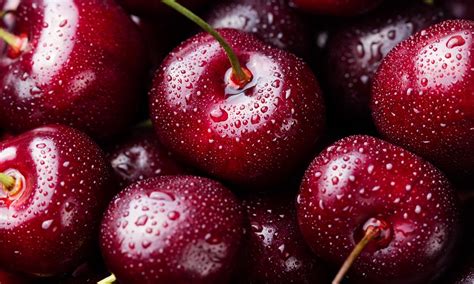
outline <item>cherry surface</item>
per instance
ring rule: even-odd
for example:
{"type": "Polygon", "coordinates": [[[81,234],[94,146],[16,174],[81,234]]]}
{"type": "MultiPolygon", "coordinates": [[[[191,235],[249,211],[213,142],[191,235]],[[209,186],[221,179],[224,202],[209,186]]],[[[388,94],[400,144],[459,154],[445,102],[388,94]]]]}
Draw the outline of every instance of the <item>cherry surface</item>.
{"type": "Polygon", "coordinates": [[[370,105],[370,94],[373,78],[380,64],[389,51],[402,41],[419,31],[441,21],[444,16],[440,9],[436,9],[430,5],[414,3],[402,5],[398,4],[387,5],[372,13],[350,22],[332,33],[327,46],[328,54],[325,76],[330,88],[330,94],[333,108],[338,120],[354,129],[362,129],[371,124],[370,105]]]}
{"type": "Polygon", "coordinates": [[[314,13],[321,14],[325,14],[335,16],[351,16],[363,13],[368,11],[378,6],[383,0],[289,0],[294,6],[299,8],[304,11],[314,13]]]}
{"type": "Polygon", "coordinates": [[[398,45],[387,55],[375,77],[371,105],[374,120],[381,134],[389,140],[410,150],[426,158],[455,177],[471,175],[474,169],[474,102],[474,72],[474,22],[456,20],[444,22],[430,27],[398,45]]]}
{"type": "Polygon", "coordinates": [[[250,196],[243,200],[247,215],[247,242],[244,244],[247,252],[243,261],[247,269],[242,274],[248,276],[247,283],[328,283],[328,275],[325,265],[311,253],[299,230],[296,216],[295,199],[293,195],[286,194],[250,196]]]}
{"type": "Polygon", "coordinates": [[[316,157],[308,169],[303,180],[298,198],[297,207],[299,224],[305,239],[317,255],[335,264],[342,264],[362,237],[369,226],[378,226],[381,231],[380,235],[367,246],[351,268],[354,277],[364,283],[427,283],[440,275],[450,261],[458,235],[458,206],[455,192],[444,175],[432,165],[411,153],[399,147],[370,136],[351,136],[336,142],[316,157]]]}
{"type": "Polygon", "coordinates": [[[1,187],[0,196],[0,266],[37,276],[54,276],[68,271],[84,260],[92,248],[99,228],[102,213],[107,203],[108,192],[111,186],[110,179],[110,172],[103,153],[93,141],[81,132],[65,126],[53,125],[35,129],[2,142],[0,146],[0,171],[15,178],[19,191],[14,194],[1,187]]]}
{"type": "MultiPolygon", "coordinates": [[[[145,16],[149,18],[153,18],[155,16],[162,16],[173,12],[161,2],[163,0],[117,0],[121,5],[131,13],[137,15],[145,16]]],[[[178,2],[184,6],[190,9],[195,9],[202,8],[206,4],[212,1],[210,0],[182,0],[178,2]]]]}
{"type": "Polygon", "coordinates": [[[470,20],[474,20],[474,6],[472,5],[472,1],[468,0],[440,0],[441,4],[445,9],[447,11],[453,16],[456,18],[461,19],[470,20]]]}
{"type": "Polygon", "coordinates": [[[175,159],[172,154],[161,145],[156,137],[152,128],[148,127],[140,127],[134,130],[132,134],[122,141],[114,146],[108,153],[108,158],[112,168],[119,183],[120,188],[124,188],[129,185],[137,181],[163,175],[175,175],[187,172],[175,159]]]}
{"type": "Polygon", "coordinates": [[[224,283],[228,281],[236,260],[236,256],[243,234],[243,215],[240,203],[230,191],[217,182],[204,178],[188,176],[166,176],[141,181],[132,185],[123,191],[111,202],[103,220],[100,239],[102,251],[108,268],[114,273],[120,283],[224,283]]]}
{"type": "Polygon", "coordinates": [[[235,183],[252,185],[274,183],[289,176],[295,167],[306,159],[313,150],[324,129],[325,119],[325,109],[318,83],[309,68],[304,62],[292,55],[264,44],[249,34],[230,29],[220,29],[220,33],[230,43],[243,65],[253,74],[253,80],[242,89],[238,90],[229,84],[232,71],[229,61],[220,45],[208,34],[200,33],[177,47],[165,60],[156,75],[150,95],[151,118],[158,136],[163,144],[186,162],[216,177],[235,183]]]}
{"type": "Polygon", "coordinates": [[[306,59],[309,56],[310,38],[305,24],[298,14],[288,5],[288,1],[284,0],[238,0],[236,1],[226,1],[213,8],[207,18],[207,22],[215,28],[232,28],[253,34],[260,39],[265,42],[281,49],[287,50],[306,59]]]}
{"type": "Polygon", "coordinates": [[[143,40],[138,29],[127,14],[113,0],[93,0],[89,1],[67,0],[59,2],[55,0],[22,0],[16,11],[14,34],[28,36],[27,48],[19,55],[12,57],[8,49],[0,56],[0,82],[3,92],[0,98],[0,117],[1,125],[10,131],[21,131],[51,123],[61,123],[76,127],[95,137],[103,138],[115,134],[132,123],[142,85],[142,80],[146,74],[146,54],[143,40]]]}
{"type": "Polygon", "coordinates": [[[20,275],[14,274],[8,271],[1,269],[0,270],[0,283],[3,284],[23,284],[32,283],[31,280],[28,279],[20,275]]]}

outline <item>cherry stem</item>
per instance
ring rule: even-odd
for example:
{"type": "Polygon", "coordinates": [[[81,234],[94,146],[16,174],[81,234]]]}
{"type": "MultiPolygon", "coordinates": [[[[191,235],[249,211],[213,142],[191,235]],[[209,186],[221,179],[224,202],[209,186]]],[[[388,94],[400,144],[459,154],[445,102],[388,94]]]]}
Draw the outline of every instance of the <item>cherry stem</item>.
{"type": "Polygon", "coordinates": [[[4,187],[5,189],[10,190],[15,184],[15,179],[12,177],[6,174],[2,173],[0,173],[0,182],[4,187]]]}
{"type": "Polygon", "coordinates": [[[116,282],[116,278],[114,274],[111,274],[111,275],[105,278],[98,282],[96,283],[99,284],[111,284],[115,282],[116,282]]]}
{"type": "Polygon", "coordinates": [[[19,53],[21,50],[22,46],[24,42],[21,37],[19,37],[13,34],[2,28],[0,28],[0,39],[2,39],[12,48],[15,53],[19,53]]]}
{"type": "Polygon", "coordinates": [[[162,2],[172,8],[186,17],[195,23],[199,26],[205,31],[214,37],[225,51],[233,69],[233,73],[237,78],[239,85],[244,85],[251,81],[252,79],[247,72],[244,71],[240,63],[238,58],[228,42],[211,26],[201,18],[185,7],[180,4],[174,0],[162,0],[162,2]]]}
{"type": "Polygon", "coordinates": [[[332,284],[340,284],[351,267],[357,258],[363,251],[368,244],[374,239],[380,235],[380,229],[371,226],[367,230],[364,237],[361,240],[355,247],[340,269],[336,276],[332,282],[332,284]]]}

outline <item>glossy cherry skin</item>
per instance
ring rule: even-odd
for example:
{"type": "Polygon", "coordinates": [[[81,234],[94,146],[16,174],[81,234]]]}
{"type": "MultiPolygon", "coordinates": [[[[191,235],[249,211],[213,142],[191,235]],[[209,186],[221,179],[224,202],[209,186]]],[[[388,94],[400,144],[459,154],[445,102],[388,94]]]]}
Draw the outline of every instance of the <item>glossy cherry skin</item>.
{"type": "Polygon", "coordinates": [[[52,125],[35,129],[0,143],[0,172],[6,173],[23,182],[18,193],[12,196],[2,188],[0,199],[0,266],[37,276],[53,276],[70,270],[85,258],[92,248],[106,202],[111,185],[110,180],[110,172],[103,153],[93,141],[81,132],[65,126],[52,125]]]}
{"type": "Polygon", "coordinates": [[[314,13],[321,14],[325,14],[335,16],[350,16],[360,14],[368,11],[374,8],[380,4],[383,0],[289,0],[296,7],[304,11],[314,13]]]}
{"type": "Polygon", "coordinates": [[[371,106],[374,120],[381,134],[389,140],[410,150],[424,157],[454,176],[471,176],[474,170],[474,87],[474,22],[456,20],[444,22],[433,26],[419,33],[395,47],[387,56],[380,67],[374,80],[371,106]]]}
{"type": "Polygon", "coordinates": [[[251,196],[243,200],[247,215],[247,241],[243,244],[247,252],[243,261],[247,270],[240,274],[248,276],[247,283],[328,283],[328,274],[325,265],[311,253],[299,230],[296,216],[295,199],[292,194],[273,194],[271,195],[251,196]]]}
{"type": "Polygon", "coordinates": [[[145,48],[139,31],[128,15],[112,0],[93,0],[89,1],[67,0],[62,1],[50,0],[22,0],[16,11],[16,23],[12,32],[17,35],[26,34],[29,41],[26,49],[17,57],[11,58],[6,50],[0,58],[0,83],[2,87],[2,94],[0,98],[0,120],[2,126],[11,131],[22,131],[50,123],[60,123],[73,126],[97,138],[107,137],[120,131],[132,122],[142,84],[141,80],[146,74],[145,48]]]}
{"type": "Polygon", "coordinates": [[[201,33],[191,38],[173,51],[165,60],[156,75],[150,95],[151,119],[162,143],[186,162],[212,175],[234,183],[253,185],[275,182],[290,175],[292,170],[310,154],[324,129],[325,110],[317,81],[307,65],[299,59],[290,54],[263,44],[251,35],[231,29],[218,30],[230,44],[240,59],[242,65],[247,67],[253,73],[253,80],[239,91],[229,84],[231,71],[230,63],[220,45],[209,34],[201,33]]]}
{"type": "Polygon", "coordinates": [[[187,172],[175,159],[171,153],[160,145],[157,138],[154,133],[153,129],[148,127],[139,127],[128,137],[110,149],[107,155],[116,178],[118,180],[120,188],[124,188],[129,185],[138,181],[162,175],[175,175],[187,172]]]}
{"type": "Polygon", "coordinates": [[[473,6],[471,1],[469,0],[440,0],[441,4],[448,13],[456,18],[461,19],[470,20],[474,20],[474,6],[473,6]]]}
{"type": "Polygon", "coordinates": [[[308,57],[310,45],[310,37],[305,24],[297,13],[288,5],[288,1],[284,0],[240,0],[236,1],[227,1],[220,4],[213,8],[208,16],[206,21],[215,28],[232,28],[253,34],[260,39],[265,42],[281,49],[287,50],[302,57],[308,57]]]}
{"type": "MultiPolygon", "coordinates": [[[[164,5],[161,0],[117,0],[123,7],[133,14],[143,16],[151,17],[159,15],[167,14],[173,11],[170,8],[164,5]]],[[[180,4],[190,9],[194,9],[201,8],[211,0],[181,0],[183,1],[178,1],[180,4]]]]}
{"type": "Polygon", "coordinates": [[[8,271],[1,269],[0,270],[0,283],[3,284],[22,284],[33,283],[33,282],[20,275],[14,274],[8,271]]]}
{"type": "Polygon", "coordinates": [[[360,124],[365,125],[371,121],[370,106],[370,94],[373,78],[384,57],[399,43],[419,31],[442,20],[443,14],[440,9],[435,9],[430,5],[414,3],[402,5],[398,4],[388,5],[370,14],[343,26],[331,34],[327,47],[328,55],[326,66],[326,79],[331,88],[330,95],[337,116],[346,123],[350,123],[354,127],[360,129],[360,124]]]}
{"type": "Polygon", "coordinates": [[[186,176],[165,176],[141,181],[132,185],[117,195],[110,204],[103,220],[100,240],[102,252],[107,266],[121,283],[227,283],[235,263],[237,253],[243,234],[243,215],[241,205],[231,192],[219,183],[205,178],[186,176]]]}
{"type": "Polygon", "coordinates": [[[352,136],[343,139],[330,146],[315,159],[307,170],[301,186],[297,204],[299,224],[305,239],[316,254],[330,262],[341,265],[364,234],[364,229],[374,218],[384,223],[383,236],[372,241],[357,259],[351,268],[353,275],[363,283],[428,283],[439,275],[450,261],[458,232],[458,206],[456,196],[446,177],[432,165],[402,148],[369,136],[352,136]]]}

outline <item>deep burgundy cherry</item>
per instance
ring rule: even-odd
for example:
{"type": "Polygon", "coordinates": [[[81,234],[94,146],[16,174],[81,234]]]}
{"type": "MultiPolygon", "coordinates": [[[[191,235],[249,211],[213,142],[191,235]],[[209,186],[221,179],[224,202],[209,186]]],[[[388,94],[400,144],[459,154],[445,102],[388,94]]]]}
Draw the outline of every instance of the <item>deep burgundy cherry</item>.
{"type": "Polygon", "coordinates": [[[446,177],[432,165],[402,148],[369,136],[351,136],[337,142],[326,149],[312,162],[303,179],[297,204],[299,223],[304,237],[315,253],[324,259],[335,264],[342,264],[359,241],[368,234],[372,234],[371,239],[351,268],[352,275],[363,283],[427,283],[441,274],[450,260],[458,232],[458,206],[456,196],[446,177]]]}
{"type": "Polygon", "coordinates": [[[355,128],[360,129],[370,122],[371,118],[369,106],[370,98],[370,92],[373,78],[380,64],[389,51],[399,43],[415,33],[442,20],[444,14],[438,9],[434,9],[431,5],[413,3],[403,5],[397,4],[385,6],[381,9],[343,26],[336,31],[331,33],[327,48],[329,54],[326,65],[326,79],[331,88],[330,94],[336,115],[341,120],[355,128]]]}
{"type": "Polygon", "coordinates": [[[309,56],[310,41],[310,37],[305,24],[297,13],[293,9],[289,7],[287,0],[240,0],[236,1],[228,1],[224,2],[212,9],[206,21],[215,28],[232,28],[253,34],[265,42],[281,49],[287,50],[305,58],[309,56]]]}
{"type": "Polygon", "coordinates": [[[20,275],[12,273],[8,271],[1,269],[0,270],[0,283],[3,284],[23,284],[32,283],[34,282],[20,275]]]}
{"type": "Polygon", "coordinates": [[[322,97],[317,81],[308,66],[301,60],[290,54],[275,48],[265,45],[251,35],[231,29],[220,29],[220,33],[229,43],[245,68],[252,76],[252,80],[243,86],[236,86],[233,79],[233,71],[223,49],[215,39],[206,33],[201,33],[189,39],[174,50],[165,60],[156,75],[153,88],[150,93],[152,119],[155,129],[163,144],[186,161],[198,168],[210,174],[234,183],[257,184],[275,182],[288,176],[298,163],[306,159],[313,149],[323,131],[325,117],[322,97]]]}
{"type": "Polygon", "coordinates": [[[383,0],[290,0],[293,5],[301,9],[301,10],[314,13],[331,15],[336,16],[348,16],[360,14],[368,11],[374,8],[380,4],[383,0]]]}
{"type": "Polygon", "coordinates": [[[149,179],[133,184],[122,192],[111,202],[103,220],[101,232],[101,247],[107,266],[120,283],[225,283],[229,280],[243,234],[243,215],[240,204],[230,191],[217,182],[204,178],[188,176],[168,176],[149,179]]]}
{"type": "Polygon", "coordinates": [[[121,189],[137,181],[161,175],[170,175],[181,174],[186,172],[182,166],[180,166],[171,153],[160,145],[157,138],[154,133],[153,129],[148,127],[139,127],[128,137],[113,147],[108,153],[108,157],[121,189]]]}
{"type": "Polygon", "coordinates": [[[273,196],[252,196],[245,199],[244,204],[247,214],[247,241],[244,245],[247,253],[242,261],[246,268],[241,274],[248,276],[247,283],[328,283],[328,273],[324,264],[311,253],[300,233],[297,222],[294,196],[286,194],[271,195],[273,196]]]}
{"type": "Polygon", "coordinates": [[[64,279],[59,281],[59,284],[96,284],[105,277],[109,275],[101,257],[100,256],[100,251],[98,255],[94,255],[88,260],[82,263],[73,270],[73,272],[64,279]]]}
{"type": "Polygon", "coordinates": [[[440,0],[436,2],[441,2],[441,4],[449,14],[455,17],[455,18],[469,20],[474,20],[474,6],[473,6],[471,1],[469,0],[440,0]]]}
{"type": "Polygon", "coordinates": [[[132,122],[142,84],[141,80],[146,74],[145,48],[139,31],[126,13],[113,0],[93,0],[89,1],[67,0],[62,1],[50,0],[22,0],[15,13],[15,27],[11,32],[25,40],[16,54],[12,54],[12,46],[0,56],[0,83],[2,87],[2,96],[0,96],[0,124],[7,129],[14,131],[22,131],[49,123],[64,123],[85,131],[95,137],[105,137],[117,133],[132,122]]]}
{"type": "Polygon", "coordinates": [[[374,80],[371,106],[374,120],[381,134],[389,140],[410,150],[424,157],[454,176],[472,176],[474,169],[474,83],[474,22],[456,20],[448,21],[432,26],[400,44],[389,53],[381,65],[374,80]]]}
{"type": "Polygon", "coordinates": [[[87,256],[93,245],[103,211],[107,203],[108,191],[111,191],[110,172],[103,153],[93,141],[81,132],[65,126],[53,125],[35,129],[0,143],[0,171],[2,175],[13,178],[13,184],[7,187],[2,176],[0,191],[0,266],[37,276],[50,276],[69,271],[87,256]]]}
{"type": "MultiPolygon", "coordinates": [[[[153,17],[158,15],[163,16],[161,15],[170,13],[169,8],[162,4],[162,0],[116,0],[133,14],[139,15],[143,15],[149,17],[153,17]]],[[[182,0],[178,2],[186,7],[194,9],[201,8],[206,4],[210,2],[210,0],[182,0]]]]}

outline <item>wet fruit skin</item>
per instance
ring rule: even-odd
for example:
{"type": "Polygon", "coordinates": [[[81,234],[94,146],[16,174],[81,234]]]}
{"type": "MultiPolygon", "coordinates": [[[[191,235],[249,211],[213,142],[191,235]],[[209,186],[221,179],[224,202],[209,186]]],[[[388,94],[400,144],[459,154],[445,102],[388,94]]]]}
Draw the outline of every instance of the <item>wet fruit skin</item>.
{"type": "Polygon", "coordinates": [[[206,21],[212,26],[216,28],[232,28],[253,34],[260,39],[265,42],[281,49],[287,50],[301,57],[307,58],[309,55],[310,41],[310,37],[305,24],[297,13],[288,5],[288,1],[284,0],[240,0],[236,1],[227,1],[220,4],[213,8],[209,14],[206,21]]]}
{"type": "Polygon", "coordinates": [[[302,237],[298,227],[295,204],[293,194],[281,194],[273,195],[250,196],[243,200],[247,215],[247,239],[244,246],[248,252],[242,261],[246,266],[246,270],[240,274],[248,276],[246,283],[328,283],[328,273],[324,264],[312,254],[302,237]]]}
{"type": "Polygon", "coordinates": [[[370,94],[373,78],[380,64],[389,51],[402,41],[419,31],[442,20],[444,16],[440,9],[434,9],[431,5],[413,3],[408,5],[393,4],[385,6],[364,17],[345,25],[332,33],[328,43],[328,57],[326,65],[326,77],[331,89],[330,94],[338,116],[344,116],[343,121],[358,128],[371,123],[370,104],[370,94]]]}
{"type": "Polygon", "coordinates": [[[54,0],[23,0],[16,11],[16,23],[12,32],[17,35],[26,34],[29,40],[28,48],[16,58],[9,57],[6,50],[0,58],[0,83],[2,87],[2,96],[0,96],[0,119],[2,126],[11,131],[22,131],[50,123],[60,123],[70,125],[82,130],[96,138],[108,137],[122,130],[132,122],[146,68],[145,48],[139,31],[128,15],[112,0],[95,0],[87,1],[67,0],[59,2],[54,0]]]}
{"type": "Polygon", "coordinates": [[[187,172],[175,159],[171,153],[158,143],[158,139],[155,135],[153,129],[149,127],[141,127],[134,130],[131,135],[112,147],[108,152],[107,156],[110,162],[112,168],[118,181],[120,188],[124,188],[129,185],[137,181],[163,175],[175,175],[187,172]]]}
{"type": "Polygon", "coordinates": [[[111,202],[103,220],[100,239],[102,252],[107,266],[121,283],[224,283],[228,281],[236,260],[236,256],[243,234],[243,215],[240,203],[230,191],[217,182],[204,178],[188,176],[166,176],[141,181],[132,185],[123,191],[111,202]]]}
{"type": "Polygon", "coordinates": [[[295,7],[299,8],[304,11],[314,13],[321,14],[325,14],[335,16],[351,16],[363,13],[368,11],[374,8],[380,4],[383,0],[289,0],[295,7]]]}
{"type": "Polygon", "coordinates": [[[311,152],[323,131],[325,120],[325,110],[318,83],[307,65],[293,55],[265,45],[249,34],[229,29],[218,30],[234,49],[242,64],[252,72],[253,80],[243,90],[239,91],[229,85],[230,64],[223,50],[213,38],[205,33],[201,33],[191,38],[175,49],[165,60],[156,74],[150,95],[151,119],[157,134],[163,144],[186,162],[210,174],[230,182],[250,185],[274,183],[287,177],[296,166],[307,158],[307,154],[311,152]]]}
{"type": "Polygon", "coordinates": [[[9,174],[20,180],[24,180],[18,194],[11,196],[2,187],[0,193],[0,266],[36,276],[53,276],[69,271],[85,259],[92,248],[97,234],[103,210],[107,203],[108,192],[111,186],[110,179],[110,172],[103,153],[93,141],[81,132],[65,126],[51,125],[35,129],[0,143],[0,172],[9,174]]]}
{"type": "Polygon", "coordinates": [[[444,22],[433,26],[419,33],[395,47],[387,56],[380,67],[374,80],[371,105],[373,117],[379,131],[385,138],[414,152],[429,160],[455,177],[469,176],[474,169],[474,98],[474,75],[473,71],[474,49],[474,22],[456,20],[444,22]]]}
{"type": "MultiPolygon", "coordinates": [[[[137,15],[144,16],[151,18],[154,16],[166,14],[173,13],[171,9],[163,5],[161,0],[116,0],[126,9],[133,14],[137,15]]],[[[178,3],[190,9],[195,9],[202,8],[206,4],[210,2],[210,0],[183,0],[178,3]]]]}
{"type": "Polygon", "coordinates": [[[373,218],[385,224],[382,238],[373,240],[365,249],[351,268],[352,276],[364,283],[427,283],[437,277],[449,263],[458,232],[458,206],[456,196],[446,177],[432,165],[411,153],[399,147],[369,136],[350,136],[339,141],[329,147],[314,160],[308,169],[303,180],[297,200],[297,209],[300,228],[305,239],[316,254],[327,261],[341,265],[364,234],[364,228],[373,218]]]}
{"type": "Polygon", "coordinates": [[[32,282],[27,280],[27,279],[22,276],[14,274],[5,270],[1,269],[0,272],[0,283],[3,284],[23,284],[32,283],[32,282]]]}
{"type": "Polygon", "coordinates": [[[453,16],[456,18],[461,19],[470,20],[474,20],[474,6],[473,6],[471,1],[469,0],[441,0],[437,1],[440,2],[443,8],[453,16]]]}

